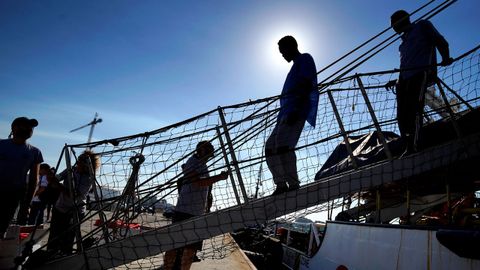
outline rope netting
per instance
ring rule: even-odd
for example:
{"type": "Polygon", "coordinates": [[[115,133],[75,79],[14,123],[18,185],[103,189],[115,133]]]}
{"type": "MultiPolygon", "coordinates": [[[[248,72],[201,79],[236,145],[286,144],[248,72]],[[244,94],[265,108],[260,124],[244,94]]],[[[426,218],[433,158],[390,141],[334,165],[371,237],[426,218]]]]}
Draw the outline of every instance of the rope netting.
{"type": "MultiPolygon", "coordinates": [[[[396,79],[398,70],[383,72],[359,74],[319,86],[320,96],[315,129],[305,126],[296,149],[298,175],[302,186],[308,186],[304,197],[299,194],[278,203],[286,203],[283,211],[270,210],[276,202],[271,195],[275,188],[271,174],[265,162],[264,145],[275,125],[279,107],[278,96],[235,105],[222,107],[173,125],[137,135],[78,145],[68,145],[65,149],[75,157],[87,149],[93,150],[101,159],[101,165],[96,174],[96,184],[87,207],[87,211],[80,223],[81,235],[86,251],[115,244],[117,248],[106,253],[89,253],[87,261],[98,260],[111,260],[114,255],[116,262],[104,267],[118,266],[127,269],[157,269],[163,264],[161,252],[173,247],[180,247],[200,239],[205,239],[202,250],[197,253],[198,257],[218,259],[229,255],[235,248],[235,244],[220,235],[231,232],[228,226],[261,226],[280,220],[290,221],[316,213],[324,213],[323,219],[332,217],[332,210],[345,207],[345,197],[359,191],[366,191],[375,186],[375,177],[385,176],[386,171],[370,170],[371,174],[362,176],[364,180],[355,182],[355,177],[329,177],[316,181],[315,176],[337,146],[343,142],[345,137],[357,136],[376,131],[375,122],[362,91],[364,89],[381,130],[399,134],[396,118],[396,94],[385,89],[386,82],[396,79]],[[182,166],[195,151],[196,144],[201,141],[210,141],[215,149],[214,155],[207,164],[210,175],[215,175],[224,170],[229,170],[230,174],[227,180],[216,182],[212,190],[213,202],[210,214],[205,219],[171,225],[171,219],[167,217],[178,199],[177,181],[182,177],[182,166]],[[151,242],[121,242],[133,237],[158,237],[156,247],[151,242]],[[327,200],[312,201],[308,194],[310,188],[327,200]],[[248,207],[254,215],[242,215],[248,207]],[[151,256],[144,256],[143,249],[148,249],[151,256]],[[257,215],[266,211],[267,216],[257,215]],[[296,200],[292,205],[288,200],[296,200]],[[263,209],[253,209],[260,205],[263,209]]],[[[448,66],[439,68],[438,77],[452,109],[459,114],[479,106],[480,52],[477,47],[448,66]]],[[[437,99],[425,108],[425,117],[431,122],[444,118],[447,109],[437,86],[430,89],[437,99]]],[[[367,203],[358,199],[353,204],[367,203]]],[[[72,226],[70,230],[77,230],[79,226],[72,226]]],[[[353,171],[361,172],[362,167],[353,171]]]]}

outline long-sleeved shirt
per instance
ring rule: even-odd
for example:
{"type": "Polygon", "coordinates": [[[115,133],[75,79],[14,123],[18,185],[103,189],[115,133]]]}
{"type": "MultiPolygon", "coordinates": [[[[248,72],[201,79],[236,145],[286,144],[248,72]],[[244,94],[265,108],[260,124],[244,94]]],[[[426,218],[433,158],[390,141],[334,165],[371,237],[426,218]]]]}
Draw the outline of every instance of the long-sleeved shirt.
{"type": "Polygon", "coordinates": [[[399,47],[400,57],[400,68],[405,69],[429,66],[433,67],[428,68],[403,71],[400,74],[400,79],[407,79],[425,70],[429,72],[429,76],[435,77],[438,69],[433,65],[437,64],[436,51],[437,48],[444,59],[449,58],[449,54],[448,43],[445,39],[436,29],[431,22],[425,20],[421,20],[411,24],[410,28],[401,36],[402,42],[399,47]]]}

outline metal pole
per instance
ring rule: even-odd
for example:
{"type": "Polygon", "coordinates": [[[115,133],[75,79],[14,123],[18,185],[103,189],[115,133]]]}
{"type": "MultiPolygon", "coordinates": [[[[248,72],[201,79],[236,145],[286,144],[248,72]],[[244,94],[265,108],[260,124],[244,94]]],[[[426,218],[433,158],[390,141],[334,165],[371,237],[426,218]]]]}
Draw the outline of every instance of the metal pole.
{"type": "Polygon", "coordinates": [[[406,208],[407,212],[406,215],[407,219],[407,223],[409,226],[410,222],[410,191],[408,186],[407,185],[406,198],[406,208]]]}
{"type": "Polygon", "coordinates": [[[361,193],[360,191],[356,194],[358,194],[357,201],[357,220],[359,223],[360,219],[360,205],[361,193]]]}
{"type": "Polygon", "coordinates": [[[353,167],[356,169],[358,168],[357,164],[355,160],[351,146],[349,142],[348,137],[347,135],[337,108],[333,97],[331,93],[331,91],[327,91],[328,96],[330,100],[332,108],[334,112],[341,131],[341,133],[344,138],[344,139],[349,156],[352,162],[353,167]]]}
{"type": "Polygon", "coordinates": [[[437,81],[437,85],[441,94],[443,100],[445,104],[447,110],[449,114],[456,134],[459,139],[461,139],[462,138],[460,130],[454,114],[453,110],[452,110],[445,93],[440,83],[438,82],[437,81]]]}
{"type": "Polygon", "coordinates": [[[104,239],[106,243],[109,243],[109,234],[106,221],[107,221],[106,215],[103,211],[103,205],[102,203],[103,195],[101,199],[98,194],[97,187],[97,181],[95,176],[95,172],[90,158],[87,159],[87,160],[90,177],[93,178],[93,188],[94,196],[98,206],[99,210],[98,214],[102,223],[102,230],[104,234],[104,239]]]}
{"type": "Polygon", "coordinates": [[[381,130],[381,128],[377,119],[374,111],[364,87],[363,83],[359,76],[357,74],[356,78],[363,97],[365,101],[375,127],[379,138],[384,148],[385,153],[388,159],[391,160],[393,159],[392,155],[384,136],[381,130]]]}
{"type": "Polygon", "coordinates": [[[224,132],[227,141],[227,145],[229,149],[233,165],[235,168],[236,173],[237,177],[243,197],[245,202],[248,202],[248,197],[246,192],[241,174],[235,154],[232,142],[227,125],[223,111],[222,107],[218,106],[218,111],[224,132]]]}
{"type": "Polygon", "coordinates": [[[466,101],[452,89],[443,81],[439,78],[437,77],[438,82],[437,83],[439,82],[457,98],[464,104],[468,107],[470,111],[473,111],[475,109],[466,101]]]}
{"type": "Polygon", "coordinates": [[[232,186],[237,203],[237,204],[241,204],[241,203],[236,186],[233,175],[232,171],[230,168],[230,164],[223,140],[220,129],[217,125],[216,129],[218,136],[220,144],[224,158],[226,164],[228,168],[229,174],[229,178],[230,176],[232,186]]]}
{"type": "Polygon", "coordinates": [[[381,196],[380,191],[378,188],[376,191],[376,224],[381,223],[381,196]]]}
{"type": "Polygon", "coordinates": [[[330,221],[331,220],[330,215],[330,202],[328,199],[327,204],[327,220],[330,221]]]}
{"type": "MultiPolygon", "coordinates": [[[[65,155],[67,170],[67,178],[65,179],[66,183],[65,187],[66,186],[68,194],[74,200],[74,204],[76,207],[75,200],[75,192],[73,180],[72,175],[72,169],[70,157],[70,150],[66,147],[65,155]]],[[[76,243],[78,252],[83,252],[83,248],[81,236],[80,221],[78,210],[79,209],[75,207],[73,216],[74,226],[76,237],[76,243]]]]}
{"type": "Polygon", "coordinates": [[[451,202],[451,195],[449,183],[447,181],[446,186],[447,204],[447,208],[448,214],[447,212],[448,218],[448,224],[451,225],[453,221],[452,213],[451,202]]]}
{"type": "Polygon", "coordinates": [[[333,198],[332,203],[330,210],[330,215],[329,213],[330,217],[329,220],[332,220],[333,213],[335,201],[335,198],[334,200],[333,198]]]}

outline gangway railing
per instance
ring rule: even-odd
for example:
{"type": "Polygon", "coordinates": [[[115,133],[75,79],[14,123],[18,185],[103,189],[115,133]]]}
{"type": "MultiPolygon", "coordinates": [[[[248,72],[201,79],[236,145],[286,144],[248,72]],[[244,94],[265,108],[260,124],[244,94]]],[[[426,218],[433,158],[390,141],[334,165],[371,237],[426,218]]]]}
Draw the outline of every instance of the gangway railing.
{"type": "MultiPolygon", "coordinates": [[[[430,170],[455,163],[444,153],[457,154],[458,142],[454,142],[440,150],[436,148],[402,160],[396,160],[383,136],[384,131],[398,132],[396,121],[396,110],[395,94],[385,89],[386,83],[400,71],[396,70],[341,76],[319,86],[320,96],[316,129],[305,129],[295,150],[298,156],[298,173],[303,187],[294,195],[267,197],[274,189],[271,175],[266,166],[263,147],[276,122],[279,96],[218,108],[176,124],[145,133],[84,144],[68,145],[63,149],[61,160],[65,160],[67,170],[71,171],[74,165],[70,163],[70,157],[86,149],[91,149],[101,158],[102,166],[96,174],[95,197],[85,217],[70,228],[77,231],[78,239],[94,239],[92,247],[82,247],[82,241],[77,241],[77,254],[70,262],[67,258],[61,263],[80,262],[82,257],[97,261],[91,267],[107,266],[111,267],[156,254],[169,248],[182,246],[191,242],[234,230],[246,225],[248,220],[258,224],[277,218],[292,218],[329,209],[336,199],[411,175],[421,173],[413,163],[422,162],[421,170],[430,170]],[[158,205],[160,201],[173,205],[177,197],[176,182],[182,175],[181,165],[194,153],[196,144],[202,140],[210,141],[215,147],[214,158],[207,164],[211,174],[227,169],[231,172],[229,181],[217,182],[213,188],[214,213],[176,225],[167,226],[169,221],[155,214],[152,220],[133,208],[137,205],[148,207],[158,205]],[[349,138],[368,132],[377,132],[387,158],[386,162],[376,167],[365,168],[356,165],[356,155],[349,145],[349,138]],[[339,143],[345,143],[354,170],[344,174],[317,181],[313,177],[339,143]],[[114,192],[124,189],[135,170],[135,203],[127,206],[128,217],[113,213],[125,197],[114,192]],[[138,223],[149,230],[137,236],[127,227],[125,233],[113,235],[112,230],[106,226],[120,218],[127,223],[138,223]],[[140,153],[146,159],[134,169],[129,161],[140,153]],[[122,253],[138,244],[134,255],[122,253]],[[101,219],[100,226],[86,226],[96,219],[101,219]],[[112,259],[109,254],[120,255],[119,259],[112,259]],[[189,232],[184,234],[179,232],[180,227],[189,232]],[[79,230],[81,225],[89,230],[79,230]],[[374,169],[382,168],[380,173],[374,169]],[[263,195],[256,199],[259,193],[263,195]]],[[[480,101],[478,82],[480,71],[479,46],[457,58],[453,64],[439,69],[439,79],[436,85],[445,105],[437,108],[426,110],[425,114],[435,120],[442,119],[436,112],[446,110],[454,126],[458,138],[476,145],[478,137],[465,138],[456,122],[457,116],[478,108],[480,101]],[[458,111],[452,110],[451,106],[461,107],[458,111]],[[451,104],[454,97],[457,101],[451,104]]],[[[476,156],[476,150],[463,147],[463,151],[475,151],[461,158],[468,159],[476,156]]],[[[446,7],[440,6],[437,12],[446,7]]]]}
{"type": "MultiPolygon", "coordinates": [[[[122,200],[122,196],[105,197],[107,187],[123,188],[132,174],[131,159],[141,151],[146,160],[136,170],[136,204],[146,206],[155,205],[161,200],[174,204],[177,195],[176,182],[181,175],[181,164],[193,153],[196,142],[206,139],[216,146],[215,156],[209,164],[210,172],[229,169],[237,176],[243,177],[243,181],[234,181],[234,175],[230,175],[230,181],[216,183],[213,191],[215,212],[192,223],[182,223],[185,228],[193,229],[196,236],[191,239],[204,239],[215,230],[217,234],[231,231],[245,225],[247,220],[257,224],[279,217],[293,217],[334,208],[335,199],[388,182],[382,174],[376,175],[373,168],[358,168],[348,174],[315,182],[312,177],[335,147],[342,142],[348,144],[350,136],[369,132],[398,131],[395,116],[395,95],[383,87],[397,69],[389,72],[357,74],[331,84],[320,94],[319,115],[317,121],[318,129],[305,129],[297,147],[299,176],[304,187],[295,195],[295,201],[278,197],[266,197],[273,189],[273,184],[266,166],[261,166],[264,161],[263,146],[275,123],[278,110],[277,97],[219,108],[169,127],[133,136],[125,137],[109,140],[89,144],[67,145],[63,151],[66,159],[89,147],[100,156],[103,164],[96,176],[96,190],[103,196],[94,200],[95,208],[91,208],[81,223],[84,227],[95,219],[101,219],[101,225],[82,232],[81,239],[96,239],[93,247],[84,247],[83,255],[102,257],[119,243],[125,244],[132,240],[132,233],[115,234],[106,225],[122,217],[125,222],[137,222],[152,230],[152,238],[162,238],[162,244],[150,250],[155,252],[171,248],[171,244],[164,244],[163,233],[172,233],[174,226],[165,227],[169,221],[156,216],[152,222],[146,222],[146,217],[132,209],[127,220],[123,218],[120,211],[115,215],[110,215],[122,200]],[[275,215],[265,214],[269,207],[279,208],[275,215]],[[264,198],[252,199],[259,189],[264,198]],[[200,227],[199,223],[211,225],[214,229],[200,227]],[[259,174],[264,176],[260,188],[258,183],[259,174]],[[212,215],[219,219],[210,224],[212,215]],[[277,205],[284,205],[283,211],[277,205]]],[[[434,112],[440,110],[449,110],[451,120],[466,110],[473,110],[479,105],[478,84],[480,56],[478,48],[459,58],[449,67],[440,67],[437,87],[443,98],[445,106],[425,111],[433,118],[440,119],[434,112]],[[455,98],[462,109],[456,112],[450,109],[449,98],[455,98]]],[[[383,174],[392,175],[392,182],[413,172],[417,167],[412,165],[415,159],[404,159],[401,166],[388,150],[386,142],[380,137],[388,160],[383,166],[383,174]]],[[[172,244],[175,248],[185,244],[191,240],[185,239],[172,244]]],[[[355,154],[349,149],[350,160],[355,163],[355,154]]],[[[436,155],[435,149],[422,156],[436,155]]],[[[131,259],[121,258],[125,263],[131,259]]],[[[82,248],[81,241],[76,248],[82,248]]]]}
{"type": "Polygon", "coordinates": [[[86,250],[82,253],[58,260],[42,266],[37,269],[50,269],[54,267],[61,269],[85,269],[85,263],[88,264],[88,269],[105,269],[122,265],[141,258],[147,258],[168,250],[190,244],[228,232],[232,232],[250,225],[261,224],[273,219],[295,212],[300,208],[305,209],[321,203],[327,203],[332,199],[348,193],[361,191],[370,188],[421,175],[425,173],[437,170],[439,174],[445,173],[445,168],[452,169],[466,162],[477,163],[480,159],[480,133],[463,138],[470,146],[467,150],[457,141],[450,142],[401,159],[383,162],[366,168],[339,176],[333,176],[323,180],[303,186],[298,190],[274,196],[269,196],[243,204],[178,223],[156,229],[137,235],[86,250]]]}

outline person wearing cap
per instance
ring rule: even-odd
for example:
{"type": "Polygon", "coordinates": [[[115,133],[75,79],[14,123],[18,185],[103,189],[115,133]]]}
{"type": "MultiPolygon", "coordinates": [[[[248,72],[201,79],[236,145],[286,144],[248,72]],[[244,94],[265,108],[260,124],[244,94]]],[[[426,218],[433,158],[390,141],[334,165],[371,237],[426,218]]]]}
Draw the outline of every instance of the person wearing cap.
{"type": "Polygon", "coordinates": [[[396,86],[397,110],[397,120],[401,136],[407,145],[405,154],[413,153],[417,151],[417,143],[420,130],[423,124],[423,111],[425,103],[425,89],[437,81],[437,65],[436,50],[438,50],[442,58],[440,65],[445,66],[451,64],[454,60],[450,57],[449,50],[449,44],[445,39],[428,20],[419,20],[418,22],[410,23],[410,14],[403,10],[398,10],[391,15],[391,25],[394,31],[401,36],[402,41],[399,47],[400,57],[400,72],[398,80],[389,81],[385,86],[389,90],[396,86]]]}
{"type": "Polygon", "coordinates": [[[39,149],[26,142],[33,134],[34,127],[38,126],[38,121],[34,119],[30,119],[26,117],[18,117],[11,123],[11,133],[8,139],[0,140],[0,204],[3,208],[0,214],[0,238],[3,238],[19,204],[26,205],[19,212],[17,219],[17,223],[26,222],[26,219],[29,205],[39,178],[39,169],[40,165],[43,161],[42,153],[39,149]]]}

